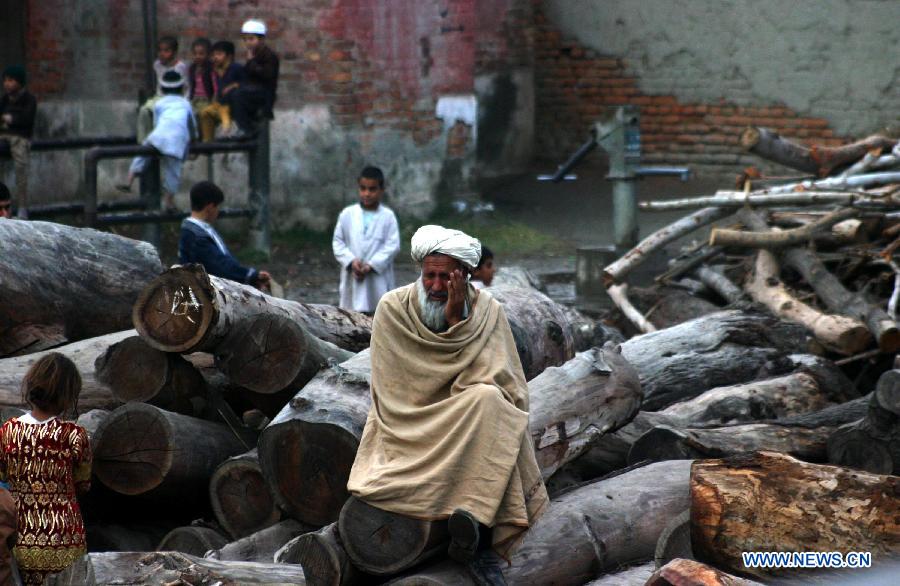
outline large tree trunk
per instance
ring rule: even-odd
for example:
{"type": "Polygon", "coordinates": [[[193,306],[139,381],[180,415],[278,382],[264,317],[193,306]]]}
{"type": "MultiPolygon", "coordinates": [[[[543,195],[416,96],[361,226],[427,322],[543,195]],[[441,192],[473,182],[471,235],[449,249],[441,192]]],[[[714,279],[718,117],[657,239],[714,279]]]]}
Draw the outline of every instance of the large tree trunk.
{"type": "Polygon", "coordinates": [[[261,472],[256,448],[248,452],[230,458],[218,466],[212,476],[209,487],[210,499],[214,515],[220,526],[235,540],[255,533],[278,522],[281,514],[261,472]]]}
{"type": "Polygon", "coordinates": [[[735,425],[712,428],[677,428],[667,425],[657,426],[643,434],[633,445],[628,456],[628,463],[677,459],[711,458],[724,457],[761,450],[784,452],[809,462],[827,462],[827,440],[841,425],[857,420],[865,413],[869,398],[863,397],[845,403],[829,407],[817,412],[770,422],[735,425]]]}
{"type": "Polygon", "coordinates": [[[186,526],[173,529],[162,539],[156,548],[157,551],[173,551],[203,557],[206,552],[219,549],[228,543],[227,537],[215,529],[202,526],[186,526]]]}
{"type": "Polygon", "coordinates": [[[0,359],[0,405],[22,407],[28,408],[21,398],[21,387],[22,381],[29,368],[39,359],[50,352],[58,352],[64,354],[75,363],[82,377],[82,388],[78,404],[78,412],[82,413],[94,409],[113,409],[122,403],[107,386],[101,383],[95,375],[95,361],[109,346],[134,335],[134,330],[130,330],[106,335],[65,345],[55,349],[23,356],[0,359]]]}
{"type": "MultiPolygon", "coordinates": [[[[260,465],[279,506],[294,518],[311,524],[320,525],[335,520],[348,496],[346,485],[371,402],[369,387],[371,371],[369,353],[365,350],[344,363],[324,370],[302,389],[261,434],[259,441],[260,465]]],[[[632,417],[639,405],[640,390],[635,372],[617,352],[611,349],[594,349],[579,355],[560,368],[547,370],[529,383],[530,408],[530,431],[534,440],[539,463],[546,478],[564,463],[586,449],[591,439],[624,424],[632,417]]]]}
{"type": "Polygon", "coordinates": [[[206,553],[205,557],[212,559],[232,561],[272,562],[276,552],[291,540],[303,534],[314,530],[315,528],[289,519],[275,524],[206,553]]]}
{"type": "Polygon", "coordinates": [[[223,561],[213,560],[176,552],[113,552],[109,553],[92,553],[84,556],[63,571],[46,579],[45,586],[98,586],[112,584],[140,584],[144,586],[169,586],[183,583],[186,576],[191,578],[191,584],[248,584],[296,586],[305,584],[303,572],[299,566],[288,564],[223,561]]]}
{"type": "Polygon", "coordinates": [[[778,419],[798,416],[824,407],[833,402],[841,402],[857,393],[852,384],[835,364],[823,358],[802,355],[790,357],[800,370],[790,375],[733,386],[713,389],[691,400],[674,404],[659,412],[640,411],[631,422],[614,432],[605,434],[596,440],[589,450],[566,467],[566,471],[578,478],[592,479],[626,466],[628,454],[634,443],[645,433],[657,426],[664,425],[676,428],[745,423],[762,419],[778,419]],[[816,384],[811,387],[809,376],[816,384]]]}
{"type": "Polygon", "coordinates": [[[691,472],[691,515],[693,551],[699,558],[725,570],[764,576],[775,571],[744,567],[741,552],[762,551],[809,552],[871,552],[875,560],[900,553],[900,478],[873,474],[831,466],[807,464],[783,454],[763,452],[748,456],[694,462],[691,472]]]}
{"type": "Polygon", "coordinates": [[[257,393],[274,394],[286,389],[300,389],[323,367],[331,361],[338,363],[351,357],[352,353],[314,336],[300,323],[279,314],[260,314],[248,317],[235,324],[230,333],[215,350],[217,364],[233,383],[257,393]]]}
{"type": "Polygon", "coordinates": [[[313,336],[351,351],[358,351],[368,346],[371,329],[371,318],[363,314],[328,305],[306,304],[271,297],[250,286],[208,275],[201,265],[188,265],[168,270],[144,288],[134,305],[132,314],[135,327],[151,346],[170,352],[214,351],[242,319],[260,314],[270,313],[283,316],[300,324],[313,336]]]}
{"type": "Polygon", "coordinates": [[[48,222],[0,222],[0,241],[4,245],[0,257],[0,344],[0,356],[29,352],[46,347],[42,341],[50,330],[53,343],[71,342],[124,330],[130,327],[131,308],[143,287],[158,275],[163,268],[155,248],[150,244],[91,229],[81,229],[48,222]],[[39,326],[31,330],[31,335],[20,335],[31,326],[39,326]]]}
{"type": "Polygon", "coordinates": [[[148,402],[163,409],[180,413],[194,415],[196,410],[190,399],[205,396],[205,381],[192,364],[177,354],[163,352],[151,347],[139,336],[133,335],[108,346],[105,352],[98,356],[94,364],[97,379],[109,387],[115,397],[123,403],[131,401],[148,402]]]}
{"type": "Polygon", "coordinates": [[[676,402],[692,398],[711,388],[754,380],[766,374],[775,375],[791,370],[792,366],[786,355],[805,352],[809,341],[805,329],[795,324],[790,324],[769,315],[732,310],[728,310],[705,316],[662,330],[635,337],[621,345],[622,355],[638,370],[644,395],[642,409],[657,410],[676,402]]]}
{"type": "Polygon", "coordinates": [[[871,150],[891,149],[897,140],[883,136],[874,135],[852,143],[835,147],[826,147],[818,145],[808,148],[783,138],[771,130],[757,127],[748,127],[741,135],[741,144],[747,150],[765,159],[808,173],[815,173],[823,177],[829,174],[836,168],[859,160],[871,150]]]}
{"type": "Polygon", "coordinates": [[[900,474],[900,370],[889,370],[882,374],[871,397],[865,418],[857,422],[847,424],[836,430],[828,440],[828,459],[831,463],[860,469],[879,474],[900,474]]]}
{"type": "Polygon", "coordinates": [[[226,426],[166,411],[141,403],[129,403],[113,411],[94,434],[94,473],[103,484],[121,494],[140,495],[184,506],[208,502],[209,481],[216,467],[228,458],[247,450],[247,446],[226,426]]]}
{"type": "Polygon", "coordinates": [[[315,532],[307,533],[291,540],[275,553],[274,560],[279,563],[302,565],[308,583],[319,586],[349,586],[366,582],[366,578],[352,564],[344,549],[335,524],[330,524],[315,532]]]}
{"type": "Polygon", "coordinates": [[[575,355],[573,325],[569,320],[569,316],[561,306],[536,289],[501,285],[486,289],[493,297],[502,304],[515,340],[518,354],[527,380],[532,379],[548,367],[561,365],[575,355]]]}
{"type": "MultiPolygon", "coordinates": [[[[651,464],[574,489],[553,500],[544,514],[527,532],[522,543],[510,556],[509,565],[501,563],[501,569],[508,584],[552,584],[558,586],[583,584],[604,573],[628,564],[652,559],[660,533],[669,521],[689,506],[689,463],[685,461],[671,461],[651,464]]],[[[443,564],[440,578],[420,581],[415,574],[393,582],[397,585],[430,584],[466,584],[472,582],[462,567],[454,564],[443,564]]]]}

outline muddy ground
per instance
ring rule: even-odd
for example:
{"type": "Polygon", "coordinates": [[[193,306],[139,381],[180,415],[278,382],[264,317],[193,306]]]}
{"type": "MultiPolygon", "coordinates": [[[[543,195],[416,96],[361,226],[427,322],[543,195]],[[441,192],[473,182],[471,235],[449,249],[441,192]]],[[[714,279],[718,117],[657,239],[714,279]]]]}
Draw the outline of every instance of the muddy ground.
{"type": "MultiPolygon", "coordinates": [[[[599,165],[579,168],[577,180],[558,184],[536,181],[536,175],[552,170],[536,166],[532,172],[502,182],[483,191],[482,199],[494,205],[493,211],[455,213],[447,212],[432,220],[476,234],[496,252],[496,265],[522,265],[546,281],[550,297],[567,304],[594,304],[596,299],[580,299],[575,297],[574,274],[577,247],[611,244],[612,232],[611,184],[604,179],[605,169],[599,165]]],[[[338,300],[339,270],[330,250],[330,235],[298,231],[274,235],[272,258],[263,262],[242,250],[242,223],[233,220],[221,226],[225,240],[243,261],[270,271],[283,286],[287,298],[306,302],[335,304],[338,300]]],[[[716,189],[731,187],[720,182],[693,180],[682,183],[675,178],[646,178],[637,182],[638,200],[664,199],[714,193],[716,189]]],[[[403,250],[394,263],[398,285],[414,281],[417,271],[408,254],[408,237],[420,222],[400,219],[404,236],[403,250]]],[[[642,237],[688,213],[639,213],[640,232],[642,237]]],[[[177,262],[177,224],[165,226],[161,254],[165,263],[177,262]]],[[[666,259],[661,254],[652,264],[657,266],[666,259]]]]}

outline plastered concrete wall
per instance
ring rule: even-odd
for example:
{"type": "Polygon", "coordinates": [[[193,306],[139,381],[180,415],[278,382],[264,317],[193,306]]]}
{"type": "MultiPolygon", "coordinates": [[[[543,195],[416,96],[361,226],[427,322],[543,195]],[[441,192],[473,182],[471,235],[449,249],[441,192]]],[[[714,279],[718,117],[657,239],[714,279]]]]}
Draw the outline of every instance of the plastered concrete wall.
{"type": "Polygon", "coordinates": [[[874,130],[883,118],[900,110],[900,61],[897,50],[900,45],[900,3],[895,0],[600,0],[543,0],[543,10],[552,23],[590,49],[624,58],[643,92],[675,95],[680,101],[709,103],[724,98],[739,106],[780,103],[803,115],[826,118],[838,134],[858,134],[874,130]]]}
{"type": "MultiPolygon", "coordinates": [[[[275,3],[252,0],[158,0],[158,33],[179,38],[181,59],[188,61],[191,40],[199,36],[235,41],[241,60],[239,31],[242,20],[262,17],[269,25],[269,42],[282,59],[271,152],[273,220],[283,226],[301,222],[315,228],[328,228],[340,207],[355,198],[355,175],[364,164],[381,165],[388,174],[390,204],[404,214],[424,217],[445,200],[472,196],[479,177],[519,171],[530,161],[533,130],[532,11],[531,0],[281,0],[275,3]],[[467,109],[441,108],[455,99],[472,105],[467,109]]],[[[137,0],[30,0],[28,4],[27,59],[31,89],[40,97],[38,137],[132,132],[137,94],[145,79],[141,2],[137,0]]],[[[82,181],[78,154],[37,155],[32,177],[36,201],[73,200],[82,181]]],[[[238,189],[245,185],[245,171],[240,155],[216,156],[215,179],[238,189]]],[[[100,177],[101,198],[117,198],[112,187],[124,172],[125,163],[102,163],[100,177]]],[[[202,159],[187,163],[179,199],[184,202],[191,181],[205,176],[206,162],[202,159]]]]}
{"type": "Polygon", "coordinates": [[[630,102],[641,106],[645,159],[651,162],[686,163],[702,171],[728,173],[761,161],[741,153],[737,138],[748,124],[769,126],[785,136],[807,143],[838,144],[874,131],[896,119],[900,106],[900,27],[900,2],[887,0],[544,0],[537,5],[536,75],[538,152],[565,152],[584,140],[587,125],[607,107],[630,102]]]}

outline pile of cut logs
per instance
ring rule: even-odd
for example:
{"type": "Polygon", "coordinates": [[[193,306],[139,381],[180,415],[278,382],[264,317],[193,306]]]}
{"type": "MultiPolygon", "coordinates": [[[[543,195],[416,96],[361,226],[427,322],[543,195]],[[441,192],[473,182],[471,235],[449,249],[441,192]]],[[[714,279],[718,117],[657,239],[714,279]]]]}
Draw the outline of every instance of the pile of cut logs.
{"type": "MultiPolygon", "coordinates": [[[[759,191],[719,196],[728,206],[711,206],[650,237],[607,269],[609,293],[629,319],[624,336],[607,322],[593,320],[548,298],[524,270],[501,270],[489,291],[505,308],[530,390],[530,435],[552,502],[501,570],[507,584],[746,584],[784,578],[783,569],[744,567],[742,551],[871,552],[875,569],[900,549],[900,366],[893,363],[900,336],[884,294],[894,292],[892,246],[877,246],[900,233],[889,209],[893,192],[856,183],[863,160],[841,160],[848,178],[835,209],[751,211],[759,191]],[[626,292],[627,273],[663,243],[736,212],[740,215],[713,234],[714,243],[690,246],[653,288],[626,292]]],[[[467,568],[448,559],[446,523],[402,518],[350,497],[346,485],[369,407],[371,317],[337,308],[272,298],[252,288],[210,276],[196,265],[163,269],[152,247],[110,234],[37,222],[0,221],[0,398],[5,419],[22,412],[20,385],[25,371],[43,351],[63,352],[77,363],[85,381],[76,416],[92,435],[94,483],[82,502],[90,553],[48,584],[214,584],[477,584],[467,568]]],[[[864,150],[862,159],[882,169],[886,155],[864,150]]],[[[813,191],[788,190],[791,207],[813,191]]]]}

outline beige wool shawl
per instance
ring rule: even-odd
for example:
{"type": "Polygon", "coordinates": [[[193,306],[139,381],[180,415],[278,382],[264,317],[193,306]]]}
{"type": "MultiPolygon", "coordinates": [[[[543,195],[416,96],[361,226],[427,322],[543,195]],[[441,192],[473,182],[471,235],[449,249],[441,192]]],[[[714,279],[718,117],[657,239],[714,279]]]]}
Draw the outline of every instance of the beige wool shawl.
{"type": "Polygon", "coordinates": [[[388,292],[380,301],[374,318],[371,341],[372,403],[348,483],[349,492],[368,504],[395,513],[425,520],[446,519],[457,507],[467,510],[480,522],[493,528],[493,548],[505,558],[549,503],[528,433],[528,388],[503,307],[486,292],[468,288],[470,316],[443,333],[434,333],[420,321],[415,284],[388,292]]]}

